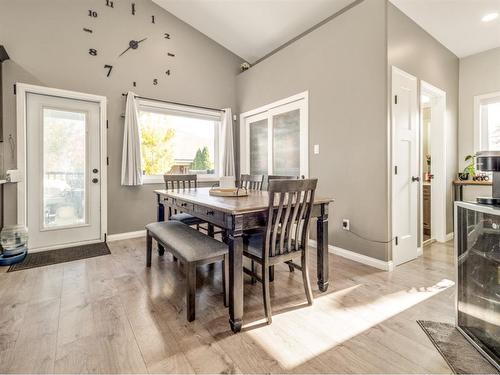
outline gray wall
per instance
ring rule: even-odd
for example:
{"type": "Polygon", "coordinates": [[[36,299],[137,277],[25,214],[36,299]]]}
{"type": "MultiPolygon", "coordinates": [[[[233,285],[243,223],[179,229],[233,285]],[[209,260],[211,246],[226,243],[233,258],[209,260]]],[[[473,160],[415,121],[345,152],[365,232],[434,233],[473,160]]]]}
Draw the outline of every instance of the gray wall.
{"type": "Polygon", "coordinates": [[[238,76],[237,83],[238,106],[241,113],[306,90],[309,90],[309,176],[319,178],[318,194],[334,198],[335,202],[330,209],[330,244],[383,260],[388,260],[388,245],[366,242],[340,229],[342,218],[351,219],[351,229],[371,238],[383,241],[388,239],[387,160],[387,70],[385,0],[368,0],[351,9],[286,47],[238,76]],[[315,144],[320,144],[320,155],[314,155],[311,148],[315,144]]]}
{"type": "Polygon", "coordinates": [[[500,48],[496,48],[491,50],[460,59],[460,95],[459,99],[460,103],[459,140],[459,159],[461,167],[465,167],[464,157],[469,154],[474,154],[474,96],[500,91],[500,48]]]}
{"type": "MultiPolygon", "coordinates": [[[[0,0],[0,36],[12,60],[3,63],[4,79],[4,137],[6,141],[2,145],[5,159],[2,171],[16,167],[15,150],[9,149],[8,135],[16,136],[15,107],[15,97],[12,90],[13,83],[21,82],[103,95],[108,98],[108,153],[111,161],[108,170],[108,234],[119,233],[143,229],[145,223],[152,221],[155,216],[154,197],[152,191],[162,185],[147,185],[140,187],[120,187],[121,153],[123,130],[123,120],[120,116],[124,111],[124,99],[120,94],[130,89],[143,96],[221,108],[226,107],[235,108],[235,81],[241,59],[191,27],[148,0],[135,0],[137,11],[135,16],[130,15],[130,2],[114,1],[115,9],[106,8],[103,1],[94,0],[80,1],[56,0],[0,0]],[[128,40],[149,37],[137,50],[118,58],[119,54],[128,46],[128,40]],[[114,66],[111,76],[106,78],[104,64],[110,64],[114,66]],[[98,19],[92,19],[88,15],[89,8],[98,11],[98,19]],[[93,57],[88,54],[88,48],[96,48],[99,56],[93,57]],[[82,31],[83,26],[95,29],[92,35],[82,31]],[[167,50],[176,53],[176,58],[167,58],[167,50]],[[172,40],[163,39],[163,33],[171,33],[172,40]],[[166,69],[173,70],[170,78],[165,75],[166,69]],[[157,87],[152,84],[153,78],[160,79],[157,87]],[[155,15],[157,23],[151,24],[151,15],[155,15]],[[137,88],[132,87],[132,81],[137,81],[137,88]]],[[[16,222],[16,186],[7,186],[6,191],[6,223],[16,222]]]]}
{"type": "Polygon", "coordinates": [[[446,124],[447,144],[447,153],[446,157],[447,163],[447,233],[453,232],[452,209],[452,182],[457,173],[458,101],[459,75],[459,61],[457,57],[393,5],[388,3],[387,15],[388,27],[388,58],[389,68],[393,65],[446,92],[446,110],[447,120],[446,124]]]}

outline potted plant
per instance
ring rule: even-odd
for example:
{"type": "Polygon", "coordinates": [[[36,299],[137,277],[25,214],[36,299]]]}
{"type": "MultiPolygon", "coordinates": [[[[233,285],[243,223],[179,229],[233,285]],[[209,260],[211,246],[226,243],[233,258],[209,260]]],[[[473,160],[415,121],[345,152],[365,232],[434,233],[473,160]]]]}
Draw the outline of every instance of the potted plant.
{"type": "Polygon", "coordinates": [[[464,169],[463,172],[458,174],[459,179],[462,180],[468,180],[469,176],[474,177],[476,176],[475,159],[475,155],[467,155],[464,160],[468,163],[464,169]]]}

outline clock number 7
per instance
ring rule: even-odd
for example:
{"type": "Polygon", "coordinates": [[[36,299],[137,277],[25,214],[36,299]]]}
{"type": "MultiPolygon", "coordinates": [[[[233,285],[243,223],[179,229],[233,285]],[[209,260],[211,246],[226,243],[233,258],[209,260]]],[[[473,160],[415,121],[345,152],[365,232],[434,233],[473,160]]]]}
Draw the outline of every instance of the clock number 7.
{"type": "Polygon", "coordinates": [[[113,68],[113,66],[109,65],[104,65],[104,68],[107,69],[108,69],[107,76],[108,77],[109,77],[113,68]]]}

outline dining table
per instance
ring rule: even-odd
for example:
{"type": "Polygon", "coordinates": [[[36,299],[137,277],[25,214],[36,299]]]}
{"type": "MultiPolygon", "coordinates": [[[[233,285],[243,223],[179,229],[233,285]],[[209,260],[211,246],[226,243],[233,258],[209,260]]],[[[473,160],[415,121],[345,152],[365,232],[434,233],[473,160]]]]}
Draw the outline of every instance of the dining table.
{"type": "MultiPolygon", "coordinates": [[[[228,244],[229,258],[229,321],[232,331],[236,333],[241,330],[243,321],[243,237],[245,232],[258,230],[266,227],[269,202],[269,195],[267,191],[255,190],[248,190],[248,195],[236,197],[214,196],[210,194],[210,188],[197,188],[173,189],[171,190],[155,190],[157,201],[157,221],[165,221],[173,212],[180,212],[187,213],[199,218],[208,223],[209,227],[209,235],[213,235],[213,228],[217,227],[222,229],[224,240],[228,244]]],[[[325,292],[328,288],[329,278],[328,243],[328,216],[329,206],[334,200],[315,196],[312,211],[311,218],[316,218],[317,277],[317,283],[320,291],[325,292]]]]}

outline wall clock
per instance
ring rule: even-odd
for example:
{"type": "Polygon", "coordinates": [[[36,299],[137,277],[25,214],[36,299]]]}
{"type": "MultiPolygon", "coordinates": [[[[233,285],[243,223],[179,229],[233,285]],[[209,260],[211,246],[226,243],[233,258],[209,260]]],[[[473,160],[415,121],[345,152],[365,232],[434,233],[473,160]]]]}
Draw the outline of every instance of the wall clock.
{"type": "MultiPolygon", "coordinates": [[[[121,49],[116,53],[116,57],[113,64],[105,61],[102,62],[105,76],[109,78],[115,69],[119,69],[120,61],[127,58],[130,53],[137,53],[148,45],[148,42],[153,36],[149,35],[141,35],[140,37],[129,40],[124,40],[121,49]]],[[[141,16],[138,15],[136,3],[132,2],[127,4],[125,2],[115,3],[115,0],[102,0],[102,8],[87,9],[87,16],[95,22],[99,22],[104,9],[108,10],[126,6],[129,7],[129,16],[140,18],[144,21],[156,24],[156,20],[155,15],[141,16]]],[[[165,62],[165,68],[161,75],[152,77],[150,81],[152,85],[158,85],[163,77],[171,75],[171,70],[168,66],[168,60],[165,62]]],[[[101,57],[97,48],[88,48],[88,54],[99,61],[101,57]]],[[[167,42],[171,39],[171,34],[162,30],[158,30],[159,36],[167,42]]],[[[166,59],[170,59],[175,57],[174,53],[168,49],[168,42],[165,46],[165,55],[166,59]]],[[[81,29],[88,34],[95,35],[94,29],[86,25],[81,29]]],[[[133,80],[132,85],[136,87],[137,83],[133,80]]],[[[159,37],[156,34],[154,37],[159,37]]]]}

